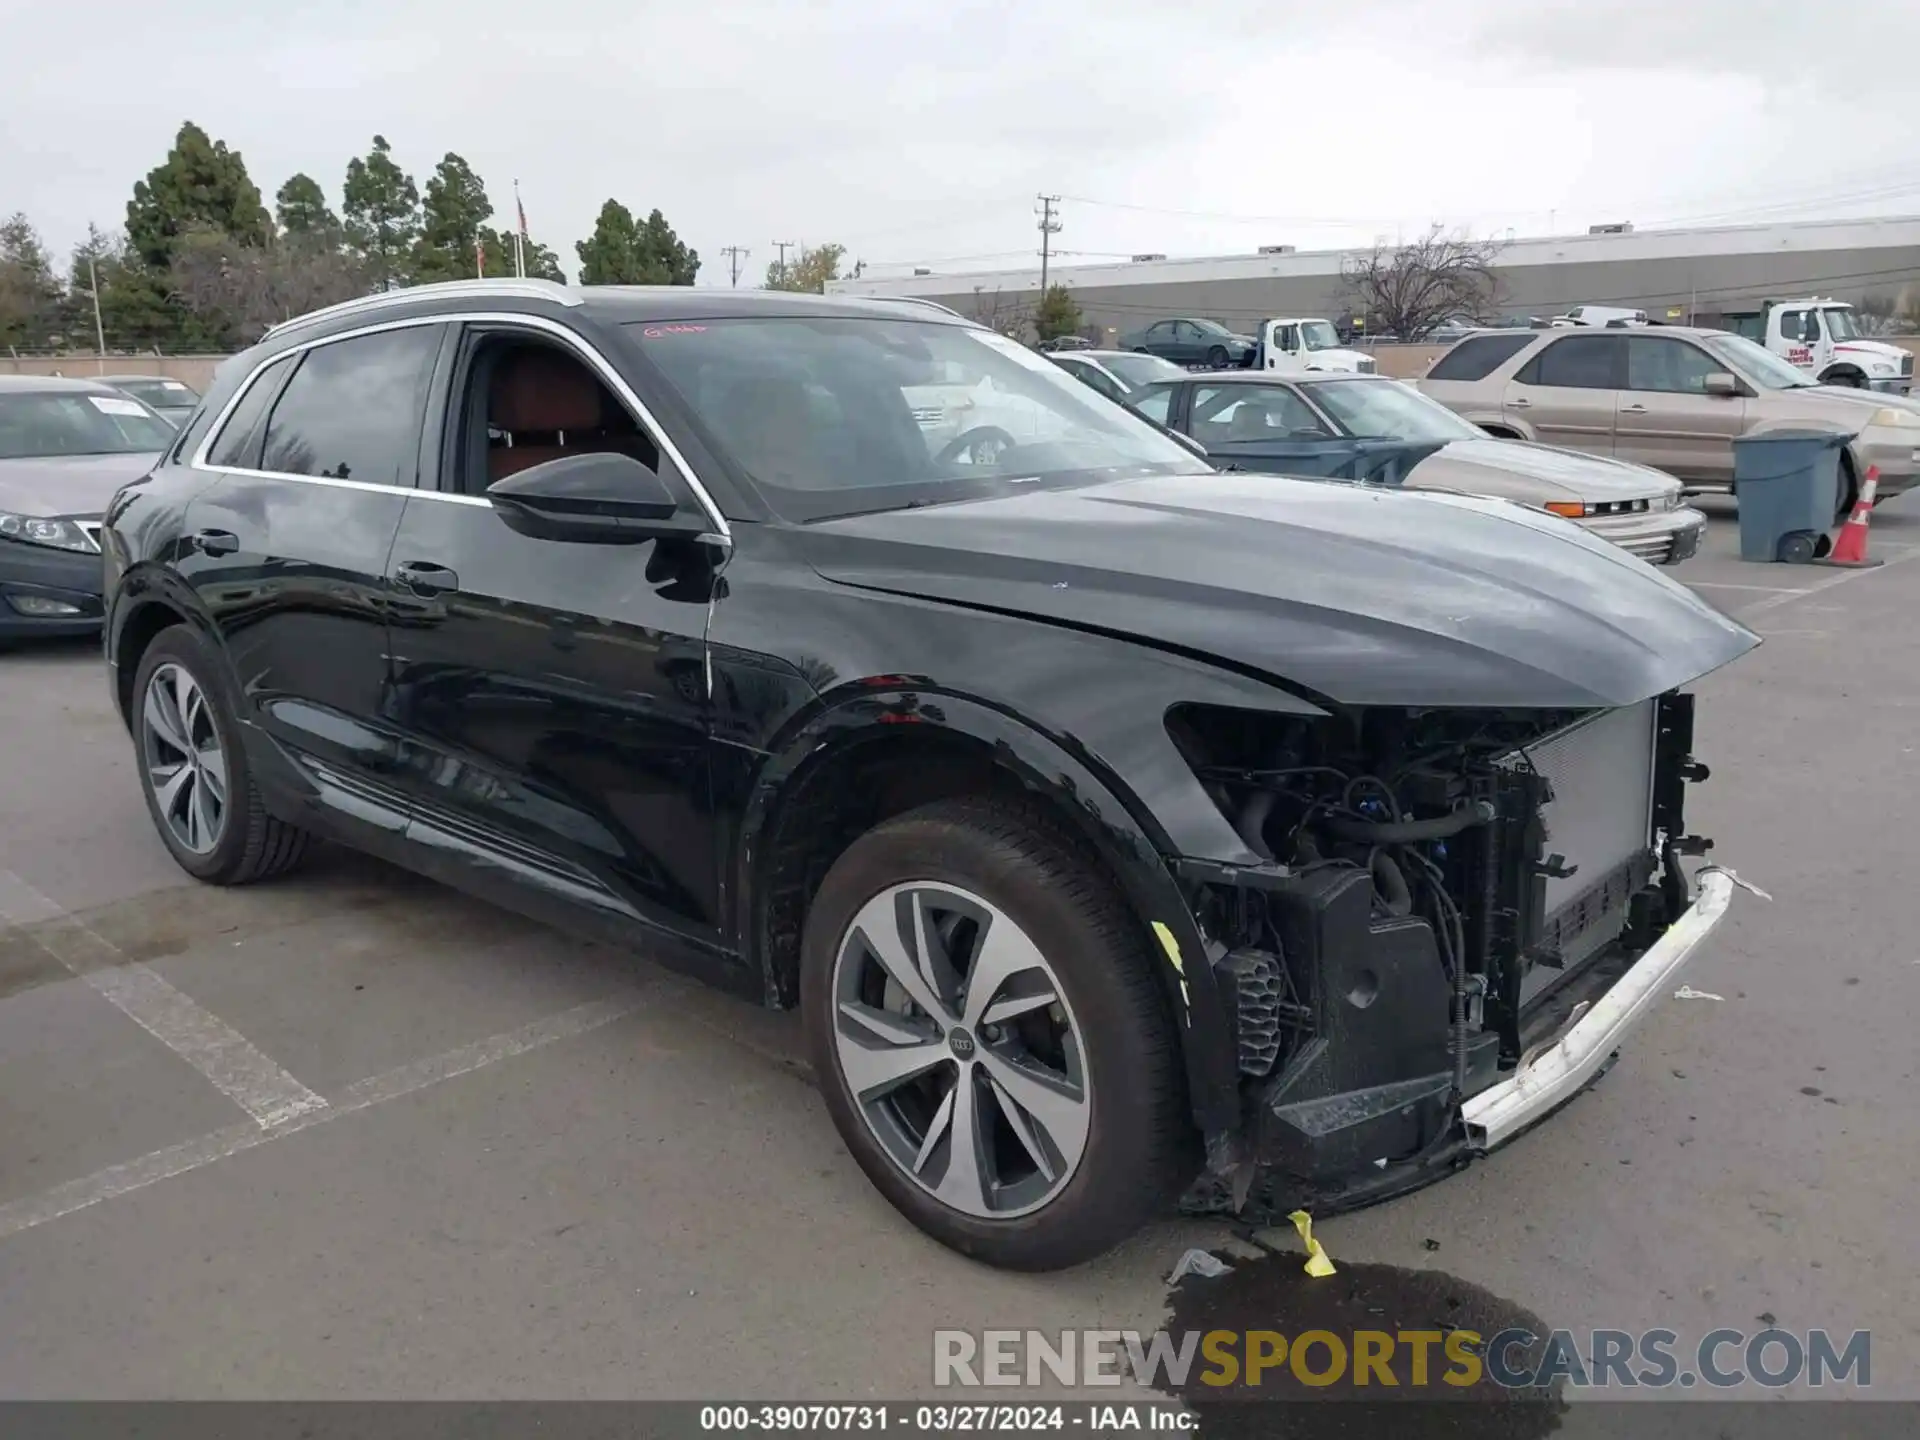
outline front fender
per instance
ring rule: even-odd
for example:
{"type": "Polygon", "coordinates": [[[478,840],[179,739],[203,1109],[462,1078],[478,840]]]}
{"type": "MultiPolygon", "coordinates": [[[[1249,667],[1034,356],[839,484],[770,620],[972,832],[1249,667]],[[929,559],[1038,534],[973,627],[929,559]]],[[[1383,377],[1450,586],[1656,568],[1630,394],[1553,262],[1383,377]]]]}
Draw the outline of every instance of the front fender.
{"type": "Polygon", "coordinates": [[[1225,950],[1204,937],[1166,861],[1166,831],[1145,804],[1109,775],[1100,774],[1068,741],[979,699],[903,683],[906,677],[878,676],[822,700],[761,765],[743,811],[737,857],[735,933],[752,936],[761,900],[754,886],[770,825],[784,797],[807,768],[909,721],[963,738],[991,753],[994,763],[1068,819],[1089,841],[1119,885],[1165,968],[1160,977],[1176,1017],[1193,1116],[1205,1135],[1233,1130],[1239,1122],[1235,1036],[1212,965],[1225,950]]]}

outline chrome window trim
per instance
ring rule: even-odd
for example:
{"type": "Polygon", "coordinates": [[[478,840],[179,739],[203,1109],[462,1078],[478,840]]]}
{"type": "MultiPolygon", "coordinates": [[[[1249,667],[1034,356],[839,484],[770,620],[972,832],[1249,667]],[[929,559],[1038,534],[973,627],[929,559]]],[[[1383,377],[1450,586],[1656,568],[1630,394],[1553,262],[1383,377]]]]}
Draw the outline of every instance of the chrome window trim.
{"type": "Polygon", "coordinates": [[[401,494],[466,505],[490,505],[485,498],[422,488],[211,464],[207,458],[235,410],[266,369],[284,358],[326,345],[375,334],[429,325],[491,324],[529,328],[551,336],[570,347],[593,368],[650,433],[677,468],[722,540],[731,541],[731,530],[721,510],[670,435],[618,371],[591,343],[568,327],[548,317],[514,312],[460,312],[409,316],[304,341],[263,358],[229,398],[188,462],[189,468],[206,473],[292,481],[344,489],[401,494]]]}

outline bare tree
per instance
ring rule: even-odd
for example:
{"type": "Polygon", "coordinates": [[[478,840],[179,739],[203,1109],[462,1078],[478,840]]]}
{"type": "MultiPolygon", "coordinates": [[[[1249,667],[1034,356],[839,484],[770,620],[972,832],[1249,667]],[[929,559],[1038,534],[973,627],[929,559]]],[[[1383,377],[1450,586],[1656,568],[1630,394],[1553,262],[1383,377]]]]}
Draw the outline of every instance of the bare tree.
{"type": "Polygon", "coordinates": [[[271,326],[312,310],[371,291],[367,263],[319,239],[290,233],[265,246],[242,244],[217,230],[195,229],[180,238],[171,265],[171,288],[177,299],[232,343],[251,344],[271,326]]]}
{"type": "Polygon", "coordinates": [[[1854,306],[1856,320],[1863,334],[1874,336],[1898,333],[1903,327],[1898,317],[1897,297],[1885,294],[1863,296],[1854,306]]]}
{"type": "Polygon", "coordinates": [[[982,287],[975,287],[971,318],[1009,339],[1025,340],[1033,321],[1033,305],[1020,296],[1010,296],[997,287],[989,293],[982,287]]]}
{"type": "Polygon", "coordinates": [[[1342,266],[1343,288],[1371,329],[1376,327],[1409,341],[1424,340],[1434,329],[1457,314],[1482,319],[1495,303],[1499,283],[1492,267],[1502,247],[1497,241],[1475,241],[1460,235],[1447,235],[1437,224],[1418,240],[1395,246],[1376,246],[1370,253],[1349,257],[1342,266]]]}

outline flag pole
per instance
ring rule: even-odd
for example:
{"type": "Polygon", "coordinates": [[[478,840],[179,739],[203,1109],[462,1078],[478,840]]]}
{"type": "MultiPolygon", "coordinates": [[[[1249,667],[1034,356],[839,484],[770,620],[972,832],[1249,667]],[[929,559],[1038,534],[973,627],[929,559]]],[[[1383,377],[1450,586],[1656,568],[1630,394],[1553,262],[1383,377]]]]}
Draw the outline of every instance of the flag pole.
{"type": "Polygon", "coordinates": [[[519,182],[517,178],[513,181],[517,216],[518,228],[515,238],[515,256],[516,278],[525,278],[525,244],[527,237],[527,224],[524,209],[520,196],[519,182]]]}

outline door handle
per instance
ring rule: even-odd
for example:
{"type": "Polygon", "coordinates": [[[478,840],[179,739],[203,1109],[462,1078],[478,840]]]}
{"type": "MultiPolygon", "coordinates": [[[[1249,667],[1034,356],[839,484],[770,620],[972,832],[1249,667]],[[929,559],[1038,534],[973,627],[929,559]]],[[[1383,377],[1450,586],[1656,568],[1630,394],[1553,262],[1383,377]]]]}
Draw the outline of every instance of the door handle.
{"type": "Polygon", "coordinates": [[[1520,396],[1507,402],[1509,408],[1522,409],[1530,408],[1531,404],[1530,400],[1520,396]]]}
{"type": "Polygon", "coordinates": [[[198,531],[189,538],[193,548],[208,555],[222,555],[236,553],[239,548],[239,538],[231,532],[215,529],[198,531]]]}
{"type": "Polygon", "coordinates": [[[459,589],[459,578],[453,570],[430,562],[408,561],[397,566],[391,577],[402,588],[424,597],[459,589]]]}
{"type": "Polygon", "coordinates": [[[1641,404],[1633,404],[1622,407],[1622,413],[1635,414],[1641,414],[1646,413],[1647,407],[1641,404]]]}

